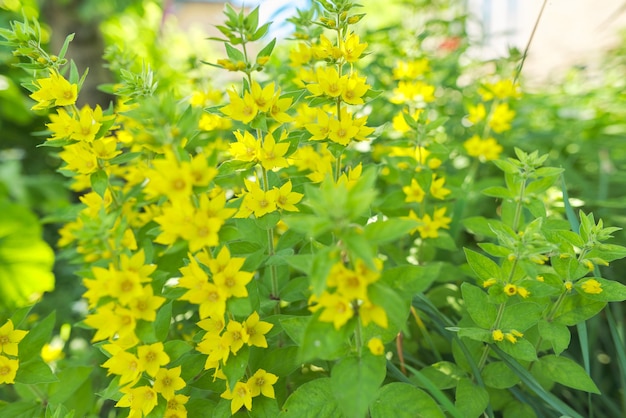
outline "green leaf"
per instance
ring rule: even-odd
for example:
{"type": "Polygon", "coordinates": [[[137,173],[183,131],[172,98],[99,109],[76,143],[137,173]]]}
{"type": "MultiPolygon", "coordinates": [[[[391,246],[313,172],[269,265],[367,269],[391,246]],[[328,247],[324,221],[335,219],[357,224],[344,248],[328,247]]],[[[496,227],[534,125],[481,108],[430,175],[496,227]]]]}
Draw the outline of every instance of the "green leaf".
{"type": "Polygon", "coordinates": [[[481,374],[484,382],[486,386],[498,389],[506,389],[514,386],[520,382],[520,378],[502,361],[497,361],[487,364],[484,368],[481,374]]]}
{"type": "Polygon", "coordinates": [[[32,401],[16,401],[3,405],[0,404],[0,416],[6,417],[17,418],[21,418],[40,417],[43,413],[43,408],[40,402],[32,401]]]}
{"type": "Polygon", "coordinates": [[[373,243],[380,244],[397,240],[402,237],[406,236],[421,223],[413,219],[395,218],[390,218],[390,219],[370,223],[365,226],[364,231],[365,239],[373,243]]]}
{"type": "Polygon", "coordinates": [[[503,329],[513,329],[522,332],[535,325],[541,316],[543,307],[538,304],[530,302],[521,302],[516,304],[508,305],[503,313],[500,327],[503,329]]]}
{"type": "Polygon", "coordinates": [[[154,323],[154,333],[157,341],[165,341],[169,332],[172,314],[172,302],[164,304],[158,311],[154,323]]]}
{"type": "Polygon", "coordinates": [[[276,43],[276,38],[275,38],[266,45],[266,46],[261,49],[257,55],[257,60],[261,57],[269,57],[271,54],[273,50],[276,43]]]}
{"type": "Polygon", "coordinates": [[[326,288],[328,275],[332,267],[336,262],[336,250],[331,247],[324,247],[315,254],[312,261],[310,276],[312,290],[315,295],[320,296],[326,288]]]}
{"type": "Polygon", "coordinates": [[[253,407],[251,412],[249,416],[252,418],[275,418],[279,415],[280,411],[276,399],[272,399],[262,396],[256,397],[253,401],[253,407]]]}
{"type": "Polygon", "coordinates": [[[303,340],[304,334],[308,324],[313,318],[309,316],[298,316],[286,317],[285,315],[281,315],[279,322],[281,326],[285,332],[291,339],[296,345],[301,346],[303,340]]]}
{"type": "Polygon", "coordinates": [[[468,283],[464,282],[461,286],[461,289],[466,309],[473,321],[479,326],[486,329],[491,329],[495,321],[497,314],[496,306],[490,303],[487,294],[479,288],[468,283]]]}
{"type": "Polygon", "coordinates": [[[236,63],[239,62],[246,62],[245,57],[243,53],[229,44],[230,43],[225,43],[226,52],[229,59],[236,63]]]}
{"type": "Polygon", "coordinates": [[[492,342],[492,335],[491,331],[482,328],[470,327],[463,327],[458,329],[458,333],[459,337],[464,337],[468,338],[472,340],[484,342],[492,342]]]}
{"type": "Polygon", "coordinates": [[[466,374],[458,365],[452,362],[444,361],[440,361],[422,369],[421,372],[429,381],[439,389],[450,389],[456,387],[459,380],[466,374]]]}
{"type": "Polygon", "coordinates": [[[306,362],[318,358],[324,360],[333,360],[338,358],[345,354],[349,349],[348,341],[351,331],[350,322],[338,330],[334,327],[333,323],[319,321],[319,313],[316,313],[311,319],[306,328],[303,335],[299,353],[299,362],[306,362]]]}
{"type": "Polygon", "coordinates": [[[113,158],[108,161],[110,165],[120,165],[131,161],[137,158],[143,154],[140,152],[125,152],[113,158]]]}
{"type": "Polygon", "coordinates": [[[26,208],[0,199],[0,312],[4,310],[11,311],[19,307],[30,305],[43,293],[54,289],[54,277],[52,270],[54,259],[54,252],[47,243],[43,241],[41,228],[36,216],[26,208]]]}
{"type": "Polygon", "coordinates": [[[49,401],[52,403],[65,403],[70,397],[74,395],[77,390],[85,384],[91,387],[91,382],[86,383],[93,369],[93,367],[79,366],[64,369],[57,374],[58,380],[60,381],[51,384],[48,390],[50,394],[49,401]]]}
{"type": "Polygon", "coordinates": [[[288,397],[277,418],[337,418],[342,417],[340,406],[334,396],[331,387],[330,378],[321,378],[306,383],[302,385],[288,397]]]}
{"type": "Polygon", "coordinates": [[[433,282],[439,277],[442,265],[441,263],[434,263],[424,266],[405,265],[397,267],[385,269],[381,275],[380,281],[388,285],[402,294],[407,294],[414,295],[423,292],[428,289],[433,282]]]}
{"type": "Polygon", "coordinates": [[[383,356],[377,356],[365,351],[360,358],[355,355],[342,359],[332,368],[330,385],[332,390],[343,413],[346,418],[361,418],[365,416],[369,406],[383,381],[386,374],[386,358],[383,356]]]}
{"type": "Polygon", "coordinates": [[[573,360],[562,356],[551,355],[547,355],[540,358],[537,364],[542,370],[542,373],[548,376],[556,382],[571,388],[597,394],[601,393],[593,381],[581,366],[573,360]]]}
{"type": "Polygon", "coordinates": [[[56,313],[52,312],[47,317],[36,324],[26,335],[18,345],[20,362],[26,362],[31,359],[39,357],[42,347],[51,339],[56,318],[56,313]]]}
{"type": "Polygon", "coordinates": [[[446,418],[438,404],[424,391],[406,383],[398,382],[394,382],[381,387],[375,399],[370,408],[370,414],[371,418],[387,418],[391,417],[398,418],[446,418]]]}
{"type": "Polygon", "coordinates": [[[598,277],[582,278],[573,288],[582,296],[591,300],[607,302],[620,302],[626,300],[626,286],[616,281],[608,280],[598,277]],[[589,280],[594,280],[600,283],[601,287],[601,292],[597,294],[587,293],[584,290],[583,285],[589,280]]]}
{"type": "Polygon", "coordinates": [[[464,248],[465,253],[468,263],[477,276],[480,284],[492,278],[501,279],[502,274],[501,269],[493,260],[479,253],[466,248],[464,248]]]}
{"type": "Polygon", "coordinates": [[[368,296],[373,304],[382,307],[387,314],[388,326],[385,330],[372,323],[363,329],[363,333],[365,341],[374,336],[380,337],[385,342],[389,341],[394,338],[397,333],[404,328],[410,312],[410,307],[412,295],[408,294],[401,295],[390,287],[379,281],[369,285],[368,290],[368,296]]]}
{"type": "Polygon", "coordinates": [[[99,170],[95,172],[90,176],[91,185],[92,189],[102,198],[104,198],[105,193],[108,187],[108,176],[104,170],[99,170]]]}
{"type": "Polygon", "coordinates": [[[584,321],[594,316],[606,306],[606,302],[593,300],[578,294],[571,294],[564,298],[562,302],[554,316],[553,322],[563,324],[568,326],[572,326],[584,321]]]}
{"type": "Polygon", "coordinates": [[[53,373],[48,365],[40,358],[33,358],[28,361],[20,363],[15,379],[16,382],[26,384],[36,384],[57,382],[58,378],[53,373]]]}
{"type": "Polygon", "coordinates": [[[245,374],[248,364],[249,354],[250,350],[248,346],[244,346],[238,351],[236,355],[231,355],[223,366],[222,370],[226,376],[228,385],[232,391],[237,382],[241,380],[245,374]]]}
{"type": "Polygon", "coordinates": [[[483,190],[482,193],[488,196],[493,197],[504,199],[509,199],[513,197],[512,193],[507,189],[503,187],[497,186],[493,186],[495,187],[490,187],[483,190]]]}
{"type": "Polygon", "coordinates": [[[497,342],[496,344],[500,349],[514,358],[520,361],[534,361],[537,359],[535,347],[528,340],[521,338],[523,339],[518,339],[516,343],[512,343],[508,341],[497,342]]]}
{"type": "Polygon", "coordinates": [[[538,324],[539,335],[546,341],[550,343],[556,355],[560,354],[570,345],[571,334],[567,326],[559,323],[544,321],[546,320],[541,320],[538,324]]]}
{"type": "Polygon", "coordinates": [[[456,389],[455,398],[455,407],[467,418],[479,417],[487,407],[489,402],[489,395],[485,389],[474,384],[468,378],[464,378],[459,381],[456,389]]]}

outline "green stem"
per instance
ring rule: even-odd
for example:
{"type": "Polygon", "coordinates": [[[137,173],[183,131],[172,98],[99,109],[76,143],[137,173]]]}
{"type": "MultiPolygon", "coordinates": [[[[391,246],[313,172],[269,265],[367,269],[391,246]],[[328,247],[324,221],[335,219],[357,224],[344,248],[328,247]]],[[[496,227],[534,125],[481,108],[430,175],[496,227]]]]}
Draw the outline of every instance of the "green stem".
{"type": "MultiPolygon", "coordinates": [[[[277,301],[277,302],[274,308],[274,312],[279,315],[280,311],[280,302],[278,280],[276,266],[274,265],[270,265],[271,291],[272,291],[271,298],[277,301]]],[[[275,255],[274,240],[274,227],[267,229],[268,252],[268,256],[271,257],[275,255]]],[[[264,167],[262,167],[263,187],[265,192],[269,191],[269,181],[267,171],[264,167]]],[[[261,133],[258,131],[257,135],[261,133]]]]}
{"type": "Polygon", "coordinates": [[[513,230],[517,232],[518,231],[523,205],[522,203],[524,198],[526,184],[526,180],[525,175],[522,179],[522,183],[520,189],[520,193],[518,199],[519,199],[517,203],[514,218],[513,226],[513,230]]]}
{"type": "MultiPolygon", "coordinates": [[[[506,305],[506,303],[499,304],[499,306],[496,318],[492,327],[492,331],[498,329],[502,320],[506,305]]],[[[478,370],[482,370],[486,363],[490,349],[490,345],[486,344],[478,364],[478,370]]]]}

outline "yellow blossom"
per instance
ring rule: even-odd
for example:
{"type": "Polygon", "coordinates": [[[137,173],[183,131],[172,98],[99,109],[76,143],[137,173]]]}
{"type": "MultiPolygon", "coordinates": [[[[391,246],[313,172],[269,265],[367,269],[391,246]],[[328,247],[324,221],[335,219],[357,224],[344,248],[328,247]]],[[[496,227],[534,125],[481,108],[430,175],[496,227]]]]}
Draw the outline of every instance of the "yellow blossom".
{"type": "Polygon", "coordinates": [[[325,95],[334,98],[338,97],[342,94],[347,80],[347,76],[340,76],[335,67],[320,67],[316,70],[317,82],[309,84],[305,87],[315,96],[325,95]]]}
{"type": "Polygon", "coordinates": [[[485,104],[480,103],[477,105],[473,106],[469,106],[468,110],[469,112],[468,120],[473,124],[477,124],[485,119],[486,115],[486,109],[484,105],[485,104]]]}
{"type": "Polygon", "coordinates": [[[463,143],[465,149],[469,156],[478,157],[482,161],[489,161],[498,159],[504,148],[492,137],[483,140],[477,135],[475,135],[463,143]]]}
{"type": "Polygon", "coordinates": [[[375,338],[371,338],[368,342],[367,345],[371,353],[375,355],[383,355],[385,351],[384,348],[384,344],[383,344],[381,339],[377,337],[373,337],[375,338]]]}
{"type": "Polygon", "coordinates": [[[511,129],[511,122],[515,116],[515,112],[509,108],[508,103],[499,103],[492,112],[491,117],[488,122],[489,125],[494,132],[499,133],[506,131],[511,129]]]}
{"type": "Polygon", "coordinates": [[[324,292],[319,298],[318,305],[315,309],[324,308],[319,318],[320,321],[325,322],[332,322],[336,330],[339,329],[350,319],[355,315],[349,300],[335,293],[324,292]]]}
{"type": "Polygon", "coordinates": [[[186,385],[185,381],[180,376],[181,370],[181,366],[178,366],[170,369],[160,368],[157,373],[156,372],[153,388],[156,392],[161,394],[166,399],[173,399],[176,391],[185,387],[186,385]]]}
{"type": "Polygon", "coordinates": [[[269,373],[262,369],[260,369],[255,372],[255,374],[249,378],[247,382],[247,386],[249,387],[251,396],[254,397],[258,396],[261,394],[266,397],[270,398],[275,399],[275,395],[273,385],[277,382],[278,378],[275,374],[269,373]]]}
{"type": "Polygon", "coordinates": [[[0,353],[4,353],[13,356],[18,356],[18,343],[25,337],[28,332],[23,330],[15,330],[13,323],[10,319],[0,328],[0,353]]]}
{"type": "Polygon", "coordinates": [[[71,84],[62,76],[55,71],[51,71],[49,78],[37,79],[35,83],[40,88],[29,96],[38,102],[38,103],[32,107],[33,110],[44,109],[52,105],[57,106],[69,106],[75,104],[77,97],[77,84],[71,84]]]}
{"type": "Polygon", "coordinates": [[[252,410],[252,398],[251,391],[247,384],[242,382],[237,382],[234,387],[232,391],[227,387],[225,392],[220,395],[223,399],[231,400],[231,413],[234,415],[243,405],[248,410],[252,410]]]}
{"type": "Polygon", "coordinates": [[[499,329],[497,329],[492,331],[492,339],[495,341],[503,341],[504,337],[504,333],[499,329]]]}
{"type": "Polygon", "coordinates": [[[401,61],[397,62],[396,66],[393,71],[393,75],[394,79],[415,79],[421,76],[425,73],[430,70],[429,61],[425,58],[415,60],[411,61],[401,61]]]}
{"type": "Polygon", "coordinates": [[[256,116],[258,114],[259,108],[250,92],[245,92],[243,99],[233,90],[228,90],[228,94],[230,99],[230,104],[220,108],[221,112],[235,120],[240,121],[247,124],[253,120],[256,116]]]}
{"type": "MultiPolygon", "coordinates": [[[[258,159],[262,166],[267,170],[278,168],[288,167],[288,163],[284,156],[288,151],[290,144],[286,142],[276,142],[272,134],[268,133],[265,137],[262,144],[258,150],[258,159]]],[[[284,140],[287,136],[287,132],[285,130],[281,136],[280,140],[284,140]]]]}
{"type": "Polygon", "coordinates": [[[358,35],[351,33],[346,37],[345,42],[341,42],[341,51],[344,58],[347,62],[352,63],[357,62],[360,57],[364,51],[368,44],[366,43],[361,43],[358,35]]]}
{"type": "Polygon", "coordinates": [[[404,186],[402,189],[406,196],[405,201],[406,203],[414,202],[421,203],[424,199],[425,195],[424,191],[416,179],[411,179],[411,186],[404,186]]]}
{"type": "Polygon", "coordinates": [[[69,114],[66,110],[62,108],[57,108],[57,114],[50,114],[49,117],[52,122],[45,125],[54,133],[49,139],[53,140],[58,139],[69,138],[73,133],[73,123],[74,119],[69,114]]]}
{"type": "Polygon", "coordinates": [[[430,193],[434,198],[444,200],[447,195],[451,193],[450,190],[444,187],[445,182],[445,178],[437,178],[435,174],[433,174],[431,183],[430,188],[430,193]]]}
{"type": "Polygon", "coordinates": [[[268,347],[265,335],[273,328],[273,324],[267,322],[261,321],[257,312],[255,311],[247,318],[243,325],[245,333],[248,335],[247,345],[254,346],[265,348],[268,347]]]}
{"type": "Polygon", "coordinates": [[[588,294],[599,294],[603,291],[601,283],[595,279],[588,279],[582,283],[581,287],[584,292],[588,294]]]}
{"type": "Polygon", "coordinates": [[[516,285],[508,283],[504,287],[504,293],[509,296],[513,296],[517,294],[518,292],[518,288],[516,285]]]}
{"type": "Polygon", "coordinates": [[[276,203],[277,207],[283,210],[287,211],[296,212],[300,210],[294,205],[299,202],[303,197],[303,193],[292,192],[292,184],[290,180],[283,185],[279,188],[274,188],[277,190],[276,197],[276,203]]]}
{"type": "Polygon", "coordinates": [[[19,364],[18,360],[10,359],[7,357],[0,355],[0,384],[11,384],[15,383],[15,379],[19,364]]]}
{"type": "Polygon", "coordinates": [[[484,281],[482,285],[485,288],[487,288],[497,283],[497,280],[494,278],[489,278],[489,279],[484,281]]]}
{"type": "Polygon", "coordinates": [[[258,108],[262,112],[266,112],[270,110],[272,104],[275,91],[275,86],[274,82],[269,83],[268,85],[263,88],[254,80],[251,85],[251,94],[254,101],[258,108]]]}
{"type": "Polygon", "coordinates": [[[142,345],[137,348],[137,358],[139,366],[141,369],[146,371],[151,377],[155,377],[160,367],[169,363],[170,359],[164,350],[164,346],[162,342],[158,342],[150,345],[142,345]]]}
{"type": "Polygon", "coordinates": [[[156,391],[152,388],[148,386],[138,386],[140,387],[126,389],[122,391],[126,391],[120,400],[116,404],[115,406],[124,407],[130,407],[131,415],[140,417],[148,415],[158,403],[158,397],[156,391]]]}

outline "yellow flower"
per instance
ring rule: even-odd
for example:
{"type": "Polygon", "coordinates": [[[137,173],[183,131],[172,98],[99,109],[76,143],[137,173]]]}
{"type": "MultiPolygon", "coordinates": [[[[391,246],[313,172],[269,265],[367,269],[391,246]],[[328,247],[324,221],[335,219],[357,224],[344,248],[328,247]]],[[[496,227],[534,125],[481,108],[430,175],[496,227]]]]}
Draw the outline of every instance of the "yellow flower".
{"type": "Polygon", "coordinates": [[[416,179],[411,179],[411,186],[404,186],[402,189],[406,196],[405,201],[406,203],[414,202],[421,203],[424,199],[425,195],[424,191],[416,179]]]}
{"type": "Polygon", "coordinates": [[[275,395],[273,385],[277,382],[278,378],[275,374],[269,373],[262,369],[260,369],[255,372],[255,374],[249,378],[247,382],[247,386],[249,387],[251,396],[254,397],[258,396],[261,394],[266,397],[270,398],[275,399],[275,395]]]}
{"type": "Polygon", "coordinates": [[[332,141],[342,145],[348,145],[351,139],[353,139],[359,134],[359,127],[355,125],[351,115],[346,113],[342,115],[341,121],[332,117],[329,122],[329,129],[328,138],[332,141]]]}
{"type": "Polygon", "coordinates": [[[19,364],[18,360],[10,359],[4,356],[0,356],[0,384],[11,384],[15,383],[15,379],[19,364]]]}
{"type": "Polygon", "coordinates": [[[23,330],[15,330],[13,323],[10,319],[0,328],[0,353],[4,353],[13,356],[18,356],[18,343],[25,337],[28,332],[23,330]]]}
{"type": "Polygon", "coordinates": [[[476,157],[483,161],[489,161],[498,159],[503,149],[501,145],[492,137],[482,140],[478,135],[474,135],[463,144],[469,156],[476,157]]]}
{"type": "Polygon", "coordinates": [[[259,109],[253,97],[249,92],[245,92],[243,99],[233,90],[227,90],[230,100],[230,104],[220,108],[221,112],[235,120],[240,121],[246,124],[252,121],[258,113],[259,109]]]}
{"type": "Polygon", "coordinates": [[[233,158],[240,161],[255,161],[258,155],[259,143],[253,135],[249,131],[244,131],[243,134],[238,130],[234,132],[237,142],[230,144],[230,153],[233,158]]]}
{"type": "Polygon", "coordinates": [[[371,321],[382,328],[388,328],[388,320],[386,312],[383,308],[379,306],[372,303],[368,300],[365,300],[359,307],[359,315],[362,322],[364,326],[367,326],[371,321]]]}
{"type": "Polygon", "coordinates": [[[374,337],[375,338],[371,338],[368,342],[367,345],[371,353],[375,355],[383,355],[384,353],[384,346],[380,338],[374,337]]]}
{"type": "Polygon", "coordinates": [[[485,106],[481,103],[475,106],[469,106],[468,110],[469,112],[468,120],[474,125],[480,122],[485,119],[486,115],[486,111],[485,106]]]}
{"type": "Polygon", "coordinates": [[[98,105],[95,110],[86,105],[79,111],[78,120],[74,119],[72,121],[72,129],[73,131],[69,138],[79,141],[92,142],[95,138],[101,126],[102,126],[101,121],[108,119],[103,117],[101,108],[98,105]]]}
{"type": "Polygon", "coordinates": [[[274,188],[277,190],[276,197],[276,203],[277,207],[283,210],[287,211],[296,212],[300,210],[294,205],[299,202],[303,197],[303,193],[292,192],[292,184],[290,180],[283,185],[279,188],[274,188]]]}
{"type": "Polygon", "coordinates": [[[164,418],[187,418],[187,411],[184,405],[189,401],[189,396],[178,394],[173,397],[167,400],[167,404],[166,411],[164,418]]]}
{"type": "Polygon", "coordinates": [[[89,144],[80,142],[64,147],[63,151],[58,154],[66,164],[65,169],[80,174],[90,174],[98,170],[98,165],[97,158],[89,144]]]}
{"type": "Polygon", "coordinates": [[[325,322],[332,322],[336,330],[341,328],[348,320],[355,315],[349,300],[335,293],[324,292],[319,298],[317,307],[313,309],[324,308],[324,309],[319,318],[320,321],[325,322]]]}
{"type": "Polygon", "coordinates": [[[421,81],[400,81],[397,88],[393,89],[393,94],[390,100],[392,103],[399,104],[410,102],[414,102],[429,103],[435,100],[435,87],[421,81]]]}
{"type": "Polygon", "coordinates": [[[508,103],[502,103],[497,105],[493,111],[490,119],[488,123],[492,130],[497,133],[500,133],[511,129],[511,122],[515,116],[515,112],[509,108],[508,103]]]}
{"type": "Polygon", "coordinates": [[[333,67],[320,67],[316,70],[317,82],[309,84],[305,87],[315,96],[319,96],[324,95],[335,98],[342,95],[347,80],[347,76],[340,76],[336,69],[333,67]]]}
{"type": "Polygon", "coordinates": [[[360,57],[364,51],[368,44],[366,43],[359,43],[360,41],[359,36],[353,33],[351,33],[341,45],[341,51],[346,62],[353,63],[357,61],[360,57]]]}
{"type": "Polygon", "coordinates": [[[216,286],[224,293],[226,297],[247,297],[248,293],[246,286],[252,279],[254,273],[239,270],[241,265],[238,263],[229,263],[223,271],[214,274],[213,279],[216,286]]]}
{"type": "Polygon", "coordinates": [[[497,280],[494,278],[489,278],[489,279],[484,281],[482,285],[484,287],[482,288],[487,288],[497,283],[497,280]]]}
{"type": "MultiPolygon", "coordinates": [[[[268,133],[265,137],[262,144],[258,150],[258,159],[262,166],[267,170],[278,168],[288,167],[288,163],[284,156],[288,151],[290,144],[286,142],[281,142],[277,143],[271,133],[268,133]]],[[[286,138],[288,132],[284,131],[280,139],[282,140],[286,138]]]]}
{"type": "Polygon", "coordinates": [[[430,188],[430,194],[435,198],[443,200],[447,195],[451,193],[450,190],[444,187],[445,182],[445,178],[437,178],[435,174],[433,174],[431,183],[430,188]]]}
{"type": "Polygon", "coordinates": [[[151,377],[155,377],[160,367],[169,363],[170,359],[164,350],[164,346],[162,342],[158,342],[150,345],[142,345],[137,348],[137,358],[139,367],[147,372],[151,377]]]}
{"type": "Polygon", "coordinates": [[[141,376],[142,369],[142,365],[135,355],[124,350],[120,347],[114,344],[104,345],[106,350],[114,354],[107,361],[102,364],[102,367],[108,369],[107,375],[114,374],[120,376],[119,384],[123,386],[127,384],[133,385],[138,381],[141,376]]]}
{"type": "Polygon", "coordinates": [[[497,330],[492,331],[492,339],[495,341],[503,341],[504,337],[504,333],[499,329],[495,329],[497,330]]]}
{"type": "Polygon", "coordinates": [[[518,289],[516,285],[512,284],[509,283],[504,286],[504,293],[509,296],[513,296],[518,293],[518,289]]]}
{"type": "Polygon", "coordinates": [[[175,391],[179,390],[185,387],[186,385],[185,381],[180,376],[181,370],[181,366],[178,366],[171,369],[167,369],[163,368],[159,369],[155,376],[153,387],[156,392],[161,394],[166,399],[172,399],[175,395],[175,391]]]}
{"type": "Polygon", "coordinates": [[[353,72],[347,79],[345,83],[343,91],[341,95],[343,101],[348,104],[355,105],[364,104],[363,95],[369,90],[370,86],[366,82],[366,77],[358,77],[356,72],[353,72]]]}
{"type": "Polygon", "coordinates": [[[40,88],[29,96],[39,103],[32,107],[33,110],[44,109],[52,105],[57,106],[69,106],[75,104],[77,97],[77,84],[71,84],[62,76],[55,71],[52,71],[49,78],[37,79],[36,84],[40,88]]]}
{"type": "Polygon", "coordinates": [[[257,312],[255,311],[247,318],[243,325],[245,333],[248,335],[247,345],[254,346],[265,348],[269,347],[268,346],[265,336],[273,327],[272,323],[261,321],[257,312]]]}
{"type": "Polygon", "coordinates": [[[585,293],[592,294],[600,294],[603,290],[601,286],[601,283],[594,279],[588,279],[581,285],[582,289],[585,293]]]}
{"type": "Polygon", "coordinates": [[[67,111],[63,108],[59,108],[56,115],[54,114],[50,114],[49,117],[52,122],[45,125],[54,133],[49,139],[53,140],[58,139],[69,138],[73,133],[73,117],[69,115],[67,111]]]}
{"type": "Polygon", "coordinates": [[[415,79],[421,76],[430,70],[429,61],[425,58],[419,59],[407,62],[403,61],[399,61],[393,71],[393,75],[394,79],[415,79]]]}
{"type": "Polygon", "coordinates": [[[297,49],[293,48],[291,49],[289,54],[290,62],[290,66],[295,68],[300,67],[310,62],[312,58],[312,50],[306,43],[301,42],[297,44],[297,49]]]}
{"type": "Polygon", "coordinates": [[[255,103],[258,107],[259,111],[264,112],[269,111],[273,102],[274,95],[275,91],[275,86],[274,82],[269,83],[268,85],[263,88],[261,88],[260,84],[253,80],[251,87],[251,94],[253,99],[255,103]]]}
{"type": "Polygon", "coordinates": [[[234,415],[243,405],[248,410],[252,410],[252,398],[251,391],[247,384],[242,382],[237,382],[234,387],[232,391],[229,389],[228,384],[225,392],[220,395],[223,399],[231,400],[231,413],[234,415]]]}
{"type": "Polygon", "coordinates": [[[158,403],[158,396],[155,390],[147,385],[134,388],[124,388],[120,391],[125,392],[121,399],[117,402],[115,406],[126,407],[130,407],[132,417],[136,415],[140,417],[148,415],[158,403]]]}
{"type": "Polygon", "coordinates": [[[243,345],[249,341],[249,336],[246,329],[243,324],[233,320],[229,321],[223,336],[230,341],[230,349],[233,354],[236,354],[243,346],[243,345]]]}
{"type": "Polygon", "coordinates": [[[262,190],[258,183],[245,179],[244,182],[248,191],[244,195],[242,203],[238,213],[234,216],[238,218],[245,218],[254,213],[255,218],[259,218],[274,211],[277,209],[276,199],[278,190],[274,189],[267,191],[262,190]]]}
{"type": "Polygon", "coordinates": [[[517,288],[517,292],[522,298],[526,298],[531,294],[526,288],[519,286],[517,288]]]}
{"type": "Polygon", "coordinates": [[[515,344],[517,341],[517,337],[512,333],[505,333],[505,335],[504,335],[507,340],[513,344],[515,344]]]}

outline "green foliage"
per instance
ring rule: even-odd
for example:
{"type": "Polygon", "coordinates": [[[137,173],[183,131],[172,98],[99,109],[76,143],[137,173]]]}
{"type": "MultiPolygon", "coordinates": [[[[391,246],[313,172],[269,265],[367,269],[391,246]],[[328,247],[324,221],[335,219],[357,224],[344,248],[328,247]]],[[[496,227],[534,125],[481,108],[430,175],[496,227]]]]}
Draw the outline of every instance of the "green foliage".
{"type": "Polygon", "coordinates": [[[474,80],[486,63],[467,61],[466,15],[460,2],[444,6],[434,2],[409,3],[399,9],[404,24],[373,31],[360,26],[369,20],[359,5],[347,0],[318,0],[310,10],[297,11],[293,45],[288,52],[282,40],[266,39],[271,25],[259,21],[259,7],[248,11],[226,6],[218,40],[224,57],[215,59],[195,46],[186,54],[168,43],[159,8],[150,2],[107,20],[102,27],[109,46],[105,55],[116,82],[102,87],[117,97],[109,109],[75,105],[87,73],[65,58],[73,36],[69,35],[57,56],[49,53],[41,41],[45,30],[32,15],[6,25],[0,35],[29,76],[23,84],[39,111],[50,114],[42,150],[58,157],[64,193],[77,192],[80,203],[43,210],[49,222],[60,222],[58,258],[76,265],[67,299],[50,315],[45,300],[30,310],[31,295],[52,291],[52,249],[42,241],[38,219],[19,203],[32,202],[16,159],[0,171],[0,300],[4,314],[0,326],[0,416],[118,416],[383,417],[392,416],[515,417],[554,416],[620,415],[613,386],[624,388],[622,376],[598,379],[600,368],[591,355],[610,332],[619,366],[626,367],[619,327],[611,310],[626,299],[626,289],[614,271],[626,254],[617,225],[621,218],[596,200],[575,215],[567,188],[578,164],[555,157],[568,146],[557,141],[554,150],[531,146],[532,110],[540,94],[523,97],[518,82],[519,55],[495,61],[495,74],[474,80]],[[220,69],[237,75],[226,83],[209,87],[220,69]],[[588,392],[586,401],[570,391],[588,392]],[[460,75],[471,81],[460,89],[460,75]],[[558,193],[563,207],[553,203],[558,193]]]}

